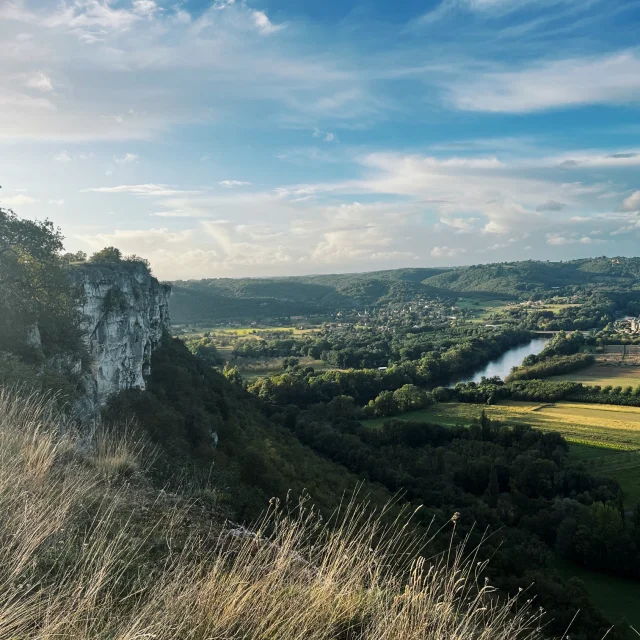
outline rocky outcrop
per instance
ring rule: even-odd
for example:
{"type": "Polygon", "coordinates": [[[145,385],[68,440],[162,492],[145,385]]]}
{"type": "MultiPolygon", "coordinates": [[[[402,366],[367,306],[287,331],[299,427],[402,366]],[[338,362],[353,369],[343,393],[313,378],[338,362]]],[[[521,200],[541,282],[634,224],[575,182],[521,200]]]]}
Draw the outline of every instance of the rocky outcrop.
{"type": "Polygon", "coordinates": [[[110,396],[122,390],[134,388],[145,389],[145,378],[150,372],[151,353],[160,343],[163,333],[169,326],[168,304],[171,288],[155,279],[143,264],[124,262],[79,265],[72,269],[72,279],[82,288],[83,298],[82,310],[85,339],[89,354],[88,370],[82,381],[84,396],[78,408],[79,413],[87,415],[96,414],[110,396]]]}

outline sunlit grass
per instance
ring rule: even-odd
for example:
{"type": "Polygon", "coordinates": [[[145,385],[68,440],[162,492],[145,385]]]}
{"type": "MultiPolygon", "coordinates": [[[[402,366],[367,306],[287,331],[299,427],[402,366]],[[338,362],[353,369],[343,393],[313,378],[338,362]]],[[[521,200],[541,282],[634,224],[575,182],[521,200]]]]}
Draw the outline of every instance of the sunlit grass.
{"type": "MultiPolygon", "coordinates": [[[[94,434],[78,433],[49,400],[36,396],[24,397],[0,389],[0,640],[215,640],[468,640],[542,639],[541,613],[530,608],[524,596],[501,597],[483,580],[485,566],[475,550],[452,546],[446,554],[424,555],[430,534],[417,535],[407,526],[411,513],[392,520],[369,509],[365,502],[347,501],[328,523],[302,502],[291,507],[274,502],[252,530],[215,521],[198,528],[195,505],[155,489],[143,478],[149,455],[148,445],[131,428],[102,430],[94,434]]],[[[447,526],[453,531],[456,525],[455,515],[447,526]]]]}

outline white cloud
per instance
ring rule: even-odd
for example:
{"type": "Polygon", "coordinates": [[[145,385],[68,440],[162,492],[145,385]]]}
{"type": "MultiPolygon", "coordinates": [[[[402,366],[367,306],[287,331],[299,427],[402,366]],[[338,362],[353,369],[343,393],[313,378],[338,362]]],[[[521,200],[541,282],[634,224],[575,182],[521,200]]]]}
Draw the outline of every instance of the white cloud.
{"type": "Polygon", "coordinates": [[[114,161],[118,164],[129,164],[138,163],[140,157],[136,154],[131,153],[127,153],[121,157],[114,156],[114,161]]]}
{"type": "Polygon", "coordinates": [[[590,104],[628,104],[640,102],[640,58],[634,49],[603,56],[563,59],[535,64],[522,70],[510,71],[492,71],[462,78],[449,87],[450,100],[458,109],[470,111],[504,112],[523,113],[590,104]]]}
{"type": "Polygon", "coordinates": [[[133,12],[138,15],[148,18],[152,18],[158,12],[162,11],[162,8],[158,6],[154,0],[133,0],[132,5],[133,12]]]}
{"type": "Polygon", "coordinates": [[[135,0],[132,4],[101,0],[70,0],[62,2],[0,2],[0,37],[4,38],[3,53],[12,52],[6,64],[0,63],[0,139],[67,140],[147,140],[174,127],[240,117],[253,109],[251,105],[264,105],[263,115],[276,126],[302,120],[306,123],[331,114],[343,121],[360,121],[364,118],[378,116],[379,100],[351,60],[331,51],[325,44],[318,50],[316,38],[305,38],[299,30],[288,29],[285,38],[270,38],[287,25],[273,22],[264,11],[254,10],[244,2],[220,2],[189,15],[186,4],[162,7],[153,0],[135,0]],[[24,81],[46,64],[46,72],[31,79],[35,87],[47,91],[48,100],[17,91],[10,78],[20,76],[24,81]],[[32,38],[17,40],[18,29],[32,29],[32,38]],[[60,78],[53,92],[49,90],[50,78],[60,78]],[[99,83],[86,83],[87,75],[101,78],[99,83]],[[170,91],[179,82],[182,91],[170,91]]]}
{"type": "Polygon", "coordinates": [[[466,249],[462,248],[453,248],[446,246],[437,246],[432,248],[431,252],[431,256],[436,257],[453,257],[457,256],[466,252],[466,249]]]}
{"type": "Polygon", "coordinates": [[[116,230],[111,233],[85,234],[76,237],[94,250],[98,250],[105,246],[116,246],[126,253],[135,253],[145,251],[152,251],[164,246],[184,245],[192,239],[192,230],[187,230],[175,233],[166,228],[152,228],[141,230],[116,230]]]}
{"type": "Polygon", "coordinates": [[[640,211],[640,189],[639,191],[635,191],[632,195],[625,199],[623,203],[623,209],[626,211],[640,211]]]}
{"type": "Polygon", "coordinates": [[[53,91],[53,86],[51,78],[41,71],[39,71],[30,75],[27,80],[25,84],[26,87],[37,90],[43,92],[49,92],[53,91]]]}
{"type": "Polygon", "coordinates": [[[65,201],[63,200],[65,199],[50,199],[49,202],[49,204],[56,206],[63,206],[65,201]]]}
{"type": "Polygon", "coordinates": [[[267,35],[278,32],[286,26],[283,24],[275,24],[271,22],[265,12],[257,10],[252,10],[251,14],[255,27],[263,34],[267,35]]]}
{"type": "Polygon", "coordinates": [[[220,185],[227,188],[233,188],[245,186],[248,186],[252,184],[251,182],[234,180],[224,180],[219,182],[220,185]]]}
{"type": "Polygon", "coordinates": [[[548,245],[558,246],[580,244],[586,245],[595,244],[603,244],[605,241],[588,236],[581,236],[578,234],[563,235],[556,233],[548,233],[546,236],[548,245]]]}
{"type": "Polygon", "coordinates": [[[181,194],[196,193],[200,191],[187,191],[173,188],[171,185],[161,184],[141,184],[139,185],[119,185],[111,187],[96,187],[83,190],[85,192],[106,193],[127,194],[131,194],[139,196],[172,196],[181,194]]]}
{"type": "Polygon", "coordinates": [[[72,159],[68,152],[64,150],[55,155],[53,159],[57,162],[64,163],[68,163],[72,161],[72,159]]]}
{"type": "Polygon", "coordinates": [[[457,230],[459,232],[466,232],[470,231],[474,229],[474,223],[478,221],[478,218],[474,217],[470,218],[452,217],[454,218],[442,217],[440,219],[440,223],[447,226],[457,230]]]}
{"type": "Polygon", "coordinates": [[[0,199],[0,204],[3,206],[9,207],[26,206],[38,203],[40,201],[28,195],[21,194],[9,197],[0,199]]]}
{"type": "Polygon", "coordinates": [[[323,141],[328,143],[333,142],[337,142],[337,137],[335,133],[331,132],[323,131],[316,128],[312,134],[314,138],[321,138],[323,141]]]}

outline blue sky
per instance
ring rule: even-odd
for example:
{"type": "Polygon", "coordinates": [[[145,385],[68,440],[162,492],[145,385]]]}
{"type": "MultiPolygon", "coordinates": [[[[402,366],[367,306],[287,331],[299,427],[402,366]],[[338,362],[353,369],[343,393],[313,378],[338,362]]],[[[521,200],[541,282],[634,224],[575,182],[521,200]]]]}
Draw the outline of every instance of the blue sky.
{"type": "Polygon", "coordinates": [[[637,254],[640,221],[640,0],[374,0],[369,2],[278,0],[121,0],[1,0],[0,18],[3,52],[0,62],[0,203],[27,217],[50,217],[64,229],[68,249],[90,252],[111,244],[149,258],[161,278],[281,275],[518,260],[637,254]]]}

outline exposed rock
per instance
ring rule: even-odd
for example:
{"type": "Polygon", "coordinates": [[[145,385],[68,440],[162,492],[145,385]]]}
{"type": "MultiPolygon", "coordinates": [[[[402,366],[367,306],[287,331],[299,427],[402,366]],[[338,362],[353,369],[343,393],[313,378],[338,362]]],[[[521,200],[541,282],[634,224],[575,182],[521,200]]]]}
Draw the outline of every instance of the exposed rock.
{"type": "Polygon", "coordinates": [[[81,380],[85,398],[77,407],[82,414],[97,413],[110,396],[122,390],[134,388],[145,389],[145,376],[149,375],[151,353],[160,343],[163,333],[169,326],[168,304],[171,287],[161,283],[151,275],[144,265],[132,263],[101,263],[80,265],[73,268],[71,277],[82,288],[84,295],[82,310],[84,315],[83,328],[90,358],[89,371],[81,380]]]}

